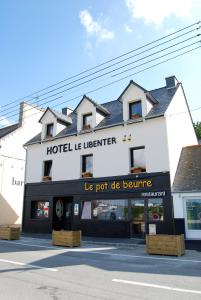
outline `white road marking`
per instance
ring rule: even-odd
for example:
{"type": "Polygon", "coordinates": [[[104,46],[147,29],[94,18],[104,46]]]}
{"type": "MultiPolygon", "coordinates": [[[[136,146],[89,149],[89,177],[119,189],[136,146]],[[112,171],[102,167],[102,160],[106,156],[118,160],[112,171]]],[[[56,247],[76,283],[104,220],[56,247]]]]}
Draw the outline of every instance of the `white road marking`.
{"type": "Polygon", "coordinates": [[[35,265],[25,263],[13,261],[10,260],[0,259],[0,262],[11,264],[16,265],[30,267],[38,269],[49,270],[47,271],[57,272],[58,270],[59,269],[52,268],[48,268],[42,267],[35,265]]]}
{"type": "Polygon", "coordinates": [[[201,294],[201,291],[196,290],[192,290],[177,288],[167,286],[152,284],[147,283],[139,282],[124,280],[116,279],[111,280],[114,282],[121,283],[129,284],[134,285],[146,287],[161,289],[169,290],[174,291],[185,293],[200,294],[201,294]]]}
{"type": "Polygon", "coordinates": [[[32,247],[56,250],[66,250],[66,254],[68,252],[83,252],[91,254],[107,255],[112,256],[122,257],[133,258],[145,259],[152,260],[172,261],[183,262],[197,263],[201,263],[201,260],[183,259],[177,258],[173,258],[152,256],[139,255],[121,254],[105,252],[100,252],[96,250],[110,250],[117,249],[113,247],[109,248],[108,247],[102,248],[86,248],[82,249],[78,248],[77,249],[73,248],[70,249],[65,247],[53,246],[45,246],[27,243],[13,242],[15,241],[0,240],[0,242],[6,242],[6,243],[22,245],[32,247]],[[89,251],[92,249],[93,252],[89,251]]]}

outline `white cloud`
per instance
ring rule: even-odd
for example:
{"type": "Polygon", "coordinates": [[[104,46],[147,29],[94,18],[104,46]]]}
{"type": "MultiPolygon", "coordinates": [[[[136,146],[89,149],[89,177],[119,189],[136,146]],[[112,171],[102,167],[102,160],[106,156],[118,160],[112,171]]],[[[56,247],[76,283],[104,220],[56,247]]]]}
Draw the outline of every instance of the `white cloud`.
{"type": "Polygon", "coordinates": [[[157,25],[160,25],[165,19],[171,15],[175,15],[176,17],[180,17],[187,18],[191,17],[192,8],[197,4],[200,4],[201,0],[125,0],[125,2],[131,14],[134,19],[143,19],[147,23],[153,23],[157,25]]]}
{"type": "Polygon", "coordinates": [[[126,32],[131,33],[133,32],[132,28],[130,26],[126,24],[124,26],[126,32]]]}
{"type": "Polygon", "coordinates": [[[3,127],[9,126],[13,124],[14,123],[10,121],[10,120],[3,116],[1,116],[0,119],[0,126],[3,127]]]}
{"type": "Polygon", "coordinates": [[[94,21],[91,15],[88,10],[84,10],[82,11],[81,11],[79,16],[80,18],[81,23],[85,28],[88,34],[91,35],[95,36],[99,39],[97,40],[112,40],[114,37],[114,32],[110,31],[109,31],[102,26],[99,22],[94,21]]]}

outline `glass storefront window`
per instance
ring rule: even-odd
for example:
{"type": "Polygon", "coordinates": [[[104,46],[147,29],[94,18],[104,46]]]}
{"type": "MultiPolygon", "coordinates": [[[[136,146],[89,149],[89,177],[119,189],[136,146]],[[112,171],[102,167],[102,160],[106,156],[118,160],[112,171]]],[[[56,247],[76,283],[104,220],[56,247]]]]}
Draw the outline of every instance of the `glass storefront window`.
{"type": "Polygon", "coordinates": [[[49,202],[38,201],[34,201],[32,202],[31,217],[34,219],[45,219],[49,217],[49,202]]]}
{"type": "Polygon", "coordinates": [[[186,200],[186,205],[187,219],[187,223],[188,229],[193,230],[201,230],[201,199],[188,199],[190,200],[186,200]]]}
{"type": "Polygon", "coordinates": [[[87,219],[91,219],[91,201],[84,201],[82,205],[82,212],[81,219],[83,220],[87,219]]]}
{"type": "Polygon", "coordinates": [[[126,220],[128,217],[128,200],[122,199],[118,199],[120,200],[93,200],[92,203],[92,215],[93,219],[102,220],[114,220],[112,221],[119,220],[126,220]]]}
{"type": "Polygon", "coordinates": [[[153,222],[154,221],[163,221],[164,217],[163,218],[164,214],[163,201],[162,199],[149,199],[148,202],[148,213],[149,221],[153,222]]]}

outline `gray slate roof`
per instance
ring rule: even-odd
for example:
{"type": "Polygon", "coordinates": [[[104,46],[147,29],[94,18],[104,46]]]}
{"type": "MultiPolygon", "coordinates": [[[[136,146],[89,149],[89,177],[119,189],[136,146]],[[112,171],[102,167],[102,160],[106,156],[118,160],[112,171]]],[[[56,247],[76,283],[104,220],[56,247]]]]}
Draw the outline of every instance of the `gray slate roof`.
{"type": "Polygon", "coordinates": [[[201,145],[194,145],[196,146],[191,146],[183,148],[181,154],[174,181],[173,186],[173,192],[201,192],[201,145]]]}
{"type": "MultiPolygon", "coordinates": [[[[177,89],[177,87],[169,89],[168,90],[166,86],[161,88],[149,91],[142,88],[146,94],[150,95],[155,103],[153,107],[150,111],[145,118],[146,119],[154,118],[160,116],[164,115],[164,114],[174,95],[177,89]]],[[[119,124],[123,124],[123,105],[121,99],[121,97],[131,84],[136,84],[131,80],[129,84],[124,91],[117,100],[112,101],[101,104],[102,112],[103,110],[108,113],[102,121],[97,125],[95,129],[99,129],[111,126],[115,126],[119,124]]],[[[76,110],[85,97],[91,101],[93,101],[93,105],[97,105],[97,109],[101,107],[88,97],[84,96],[81,101],[73,112],[69,116],[72,120],[72,124],[69,125],[54,138],[58,138],[77,134],[77,115],[76,110]]],[[[27,144],[39,142],[41,141],[40,135],[38,135],[31,140],[27,144]]],[[[62,116],[66,117],[65,115],[62,116]]]]}
{"type": "Polygon", "coordinates": [[[168,107],[177,89],[178,88],[174,88],[168,89],[165,87],[163,87],[155,90],[151,90],[150,93],[159,103],[154,105],[150,112],[147,114],[146,118],[152,118],[161,115],[163,115],[168,107]]]}
{"type": "Polygon", "coordinates": [[[0,138],[2,138],[12,132],[16,130],[19,126],[19,124],[13,124],[15,125],[8,126],[4,128],[0,129],[0,138]]]}

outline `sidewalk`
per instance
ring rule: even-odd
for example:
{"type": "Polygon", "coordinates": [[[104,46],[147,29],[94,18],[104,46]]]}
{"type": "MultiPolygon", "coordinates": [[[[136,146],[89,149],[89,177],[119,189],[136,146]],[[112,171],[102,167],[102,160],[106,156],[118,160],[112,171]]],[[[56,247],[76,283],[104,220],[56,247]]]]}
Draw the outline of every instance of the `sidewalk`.
{"type": "MultiPolygon", "coordinates": [[[[89,237],[84,237],[86,236],[82,237],[82,242],[83,244],[102,245],[118,247],[125,248],[136,248],[136,246],[145,246],[145,240],[141,239],[130,239],[124,238],[126,239],[120,238],[109,238],[89,237]]],[[[21,234],[23,237],[27,237],[41,239],[51,239],[51,234],[39,234],[35,233],[31,234],[27,233],[23,233],[21,234]]]]}
{"type": "MultiPolygon", "coordinates": [[[[137,247],[145,247],[146,243],[144,239],[130,238],[124,238],[126,239],[120,238],[111,238],[91,237],[84,237],[86,236],[82,237],[82,242],[83,244],[102,245],[118,247],[123,248],[129,248],[133,249],[137,247]]],[[[201,252],[201,241],[192,241],[194,240],[188,241],[186,239],[185,244],[187,250],[195,250],[201,252]]],[[[22,236],[27,237],[42,239],[51,239],[51,234],[40,234],[34,233],[32,234],[22,233],[22,236]]]]}

